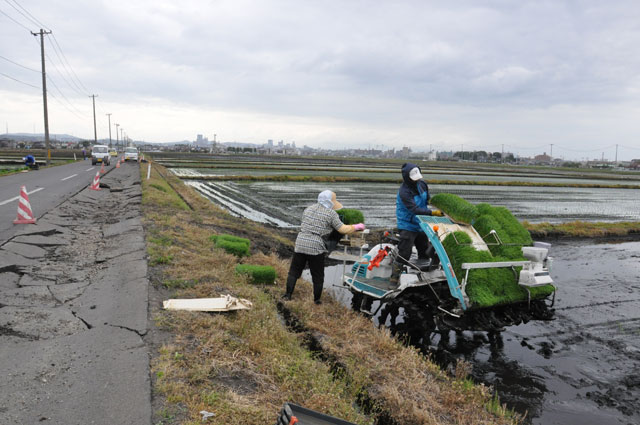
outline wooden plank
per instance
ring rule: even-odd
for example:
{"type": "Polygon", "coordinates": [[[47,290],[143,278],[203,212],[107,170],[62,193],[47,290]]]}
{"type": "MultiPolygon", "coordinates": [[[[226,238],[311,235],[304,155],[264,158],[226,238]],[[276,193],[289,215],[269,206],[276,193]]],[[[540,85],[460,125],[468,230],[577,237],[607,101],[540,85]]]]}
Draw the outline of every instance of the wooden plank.
{"type": "Polygon", "coordinates": [[[252,307],[252,303],[245,299],[239,299],[228,295],[216,298],[181,299],[171,299],[163,302],[163,308],[169,310],[197,311],[210,312],[222,312],[227,311],[249,309],[252,307]]]}

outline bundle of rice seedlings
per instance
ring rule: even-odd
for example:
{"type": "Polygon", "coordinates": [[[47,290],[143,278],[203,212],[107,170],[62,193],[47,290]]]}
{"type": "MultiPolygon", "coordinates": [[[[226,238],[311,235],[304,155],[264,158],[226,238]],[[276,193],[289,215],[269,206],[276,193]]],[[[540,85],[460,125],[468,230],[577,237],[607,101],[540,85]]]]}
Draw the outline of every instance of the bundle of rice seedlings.
{"type": "Polygon", "coordinates": [[[276,272],[273,266],[268,266],[258,265],[244,264],[238,264],[235,269],[236,273],[240,274],[244,274],[248,275],[252,283],[257,283],[274,284],[276,277],[276,272]]]}
{"type": "Polygon", "coordinates": [[[232,235],[223,234],[219,235],[213,235],[208,238],[214,242],[215,247],[223,249],[227,252],[236,256],[241,257],[250,255],[250,243],[249,239],[237,237],[232,235]]]}
{"type": "Polygon", "coordinates": [[[456,195],[447,193],[440,193],[430,198],[430,204],[447,213],[453,220],[469,224],[473,224],[478,215],[478,212],[475,206],[456,195]]]}
{"type": "MultiPolygon", "coordinates": [[[[531,246],[533,242],[529,233],[507,208],[495,207],[485,203],[474,206],[456,195],[442,193],[435,196],[431,199],[432,204],[444,211],[455,220],[470,223],[486,241],[490,252],[477,250],[471,243],[471,239],[465,232],[457,232],[444,238],[443,245],[452,263],[455,272],[460,278],[466,274],[461,268],[462,263],[513,261],[525,260],[521,246],[531,246]],[[491,230],[496,232],[498,239],[490,235],[491,230]]],[[[528,300],[526,290],[518,285],[518,278],[511,268],[495,268],[470,270],[466,290],[473,307],[488,307],[528,300]]],[[[551,284],[530,289],[532,299],[549,296],[555,289],[551,284]]]]}
{"type": "Polygon", "coordinates": [[[347,225],[351,225],[359,223],[364,223],[364,217],[363,213],[359,210],[355,209],[342,208],[342,209],[336,211],[338,214],[342,222],[347,225]]]}

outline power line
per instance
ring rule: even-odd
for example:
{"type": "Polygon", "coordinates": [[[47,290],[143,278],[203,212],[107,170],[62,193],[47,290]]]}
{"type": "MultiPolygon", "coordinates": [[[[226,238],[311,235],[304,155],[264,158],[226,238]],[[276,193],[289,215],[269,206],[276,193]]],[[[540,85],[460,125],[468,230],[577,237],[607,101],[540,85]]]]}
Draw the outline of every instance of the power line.
{"type": "Polygon", "coordinates": [[[60,100],[54,94],[49,91],[48,90],[47,94],[51,97],[68,111],[84,123],[85,121],[86,123],[86,117],[82,117],[72,110],[60,100]]]}
{"type": "MultiPolygon", "coordinates": [[[[84,96],[88,90],[84,86],[77,76],[71,65],[65,56],[63,51],[54,34],[50,31],[54,42],[52,46],[61,64],[75,87],[72,86],[65,78],[49,57],[48,58],[65,81],[72,89],[77,90],[78,94],[84,96]],[[79,84],[76,84],[76,79],[79,84]]],[[[17,6],[15,6],[8,0],[4,1],[26,19],[38,26],[48,29],[50,28],[40,21],[25,8],[15,0],[12,1],[17,6]]],[[[14,20],[17,23],[30,31],[27,27],[14,20]]]]}
{"type": "Polygon", "coordinates": [[[70,100],[65,96],[57,85],[49,75],[46,76],[46,77],[49,82],[51,82],[63,99],[67,101],[67,103],[79,113],[82,114],[82,112],[72,104],[70,100]]]}
{"type": "Polygon", "coordinates": [[[545,148],[548,145],[542,145],[531,147],[525,147],[510,145],[505,144],[505,146],[511,149],[533,150],[536,150],[545,148]]]}
{"type": "Polygon", "coordinates": [[[563,150],[574,152],[593,152],[605,150],[615,147],[615,145],[610,145],[603,147],[592,149],[574,149],[563,147],[560,145],[556,144],[552,145],[563,150]]]}
{"type": "Polygon", "coordinates": [[[619,145],[620,147],[631,150],[640,150],[640,148],[636,147],[631,147],[623,145],[619,145]]]}
{"type": "Polygon", "coordinates": [[[1,9],[0,12],[12,21],[23,28],[30,32],[32,31],[27,27],[21,23],[16,20],[12,17],[3,11],[1,9]]]}
{"type": "Polygon", "coordinates": [[[71,81],[75,87],[70,87],[75,90],[81,95],[85,95],[86,94],[82,93],[80,87],[76,84],[66,66],[65,63],[62,58],[55,45],[55,43],[52,43],[51,45],[63,68],[66,72],[69,77],[70,77],[71,81]]]}
{"type": "Polygon", "coordinates": [[[54,34],[52,34],[52,37],[56,46],[57,46],[59,50],[67,64],[68,64],[69,68],[75,77],[79,84],[85,92],[89,92],[89,90],[83,85],[81,81],[77,76],[71,65],[68,61],[65,55],[54,34]]]}
{"type": "Polygon", "coordinates": [[[82,96],[85,96],[85,94],[73,87],[69,82],[64,76],[55,63],[48,54],[45,54],[50,63],[67,85],[68,86],[82,96]]]}
{"type": "MultiPolygon", "coordinates": [[[[51,29],[44,25],[38,20],[22,6],[15,0],[13,0],[14,3],[28,15],[29,15],[31,21],[35,23],[38,26],[43,27],[49,29],[51,29]]],[[[4,0],[6,1],[8,0],[4,0]]]]}
{"type": "Polygon", "coordinates": [[[40,73],[41,71],[30,68],[26,66],[20,64],[9,59],[5,57],[0,55],[0,59],[3,59],[7,61],[23,68],[37,73],[40,73]]]}
{"type": "Polygon", "coordinates": [[[12,77],[8,75],[1,72],[0,71],[0,75],[17,82],[37,89],[40,89],[40,87],[27,83],[12,77]]]}
{"type": "Polygon", "coordinates": [[[10,2],[7,0],[5,0],[6,3],[21,15],[28,21],[29,21],[35,25],[37,26],[41,26],[40,25],[24,13],[10,2]]]}

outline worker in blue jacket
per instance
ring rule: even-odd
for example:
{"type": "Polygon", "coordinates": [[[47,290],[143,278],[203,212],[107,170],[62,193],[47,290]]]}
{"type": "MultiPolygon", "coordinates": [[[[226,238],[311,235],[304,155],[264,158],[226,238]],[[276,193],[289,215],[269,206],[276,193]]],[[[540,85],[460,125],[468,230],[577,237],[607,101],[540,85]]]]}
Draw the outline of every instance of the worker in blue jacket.
{"type": "Polygon", "coordinates": [[[406,163],[401,166],[403,182],[398,192],[396,203],[397,226],[400,234],[398,249],[398,256],[394,262],[391,280],[391,284],[397,284],[403,268],[411,256],[412,248],[415,244],[419,259],[426,259],[432,257],[432,266],[436,265],[438,261],[437,256],[432,251],[426,235],[421,229],[416,216],[421,215],[433,215],[442,216],[442,211],[428,207],[428,202],[430,198],[428,185],[424,180],[419,167],[411,163],[406,163]]]}

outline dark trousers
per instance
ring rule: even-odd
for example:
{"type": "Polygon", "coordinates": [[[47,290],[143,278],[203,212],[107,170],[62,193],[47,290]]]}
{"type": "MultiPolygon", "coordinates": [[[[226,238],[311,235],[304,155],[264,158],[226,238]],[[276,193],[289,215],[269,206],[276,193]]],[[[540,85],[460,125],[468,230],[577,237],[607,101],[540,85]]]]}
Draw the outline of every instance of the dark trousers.
{"type": "Polygon", "coordinates": [[[429,258],[429,249],[430,245],[427,237],[424,232],[414,232],[406,230],[400,230],[400,234],[398,246],[398,253],[400,258],[396,259],[398,264],[407,264],[407,262],[410,258],[413,246],[415,245],[420,259],[425,259],[429,258]]]}
{"type": "Polygon", "coordinates": [[[286,289],[286,294],[292,295],[297,281],[300,277],[306,265],[308,264],[312,276],[314,301],[320,300],[323,288],[324,276],[324,253],[317,255],[310,255],[298,253],[294,253],[288,274],[286,289]]]}

